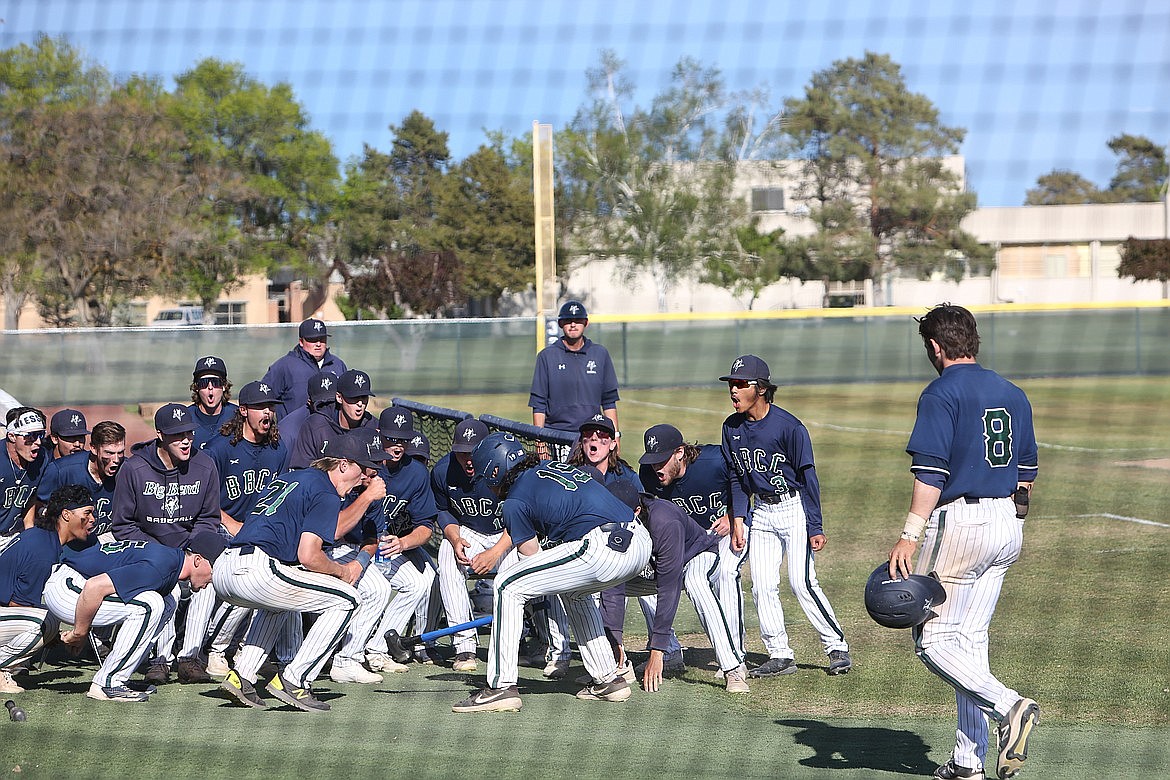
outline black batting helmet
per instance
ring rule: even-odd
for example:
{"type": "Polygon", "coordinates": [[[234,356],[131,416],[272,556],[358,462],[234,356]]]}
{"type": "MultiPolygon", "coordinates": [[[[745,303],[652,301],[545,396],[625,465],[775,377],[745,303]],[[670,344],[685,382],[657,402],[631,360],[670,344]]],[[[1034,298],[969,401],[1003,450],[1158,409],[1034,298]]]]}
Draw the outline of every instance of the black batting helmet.
{"type": "Polygon", "coordinates": [[[867,611],[873,620],[884,627],[899,629],[917,626],[938,615],[930,608],[946,600],[946,592],[935,575],[912,575],[907,579],[889,577],[889,563],[882,563],[871,574],[866,584],[864,598],[867,611]]]}
{"type": "Polygon", "coordinates": [[[488,486],[497,487],[503,482],[508,472],[524,458],[526,453],[519,441],[511,433],[495,432],[485,437],[472,452],[471,460],[476,478],[484,480],[488,486]]]}

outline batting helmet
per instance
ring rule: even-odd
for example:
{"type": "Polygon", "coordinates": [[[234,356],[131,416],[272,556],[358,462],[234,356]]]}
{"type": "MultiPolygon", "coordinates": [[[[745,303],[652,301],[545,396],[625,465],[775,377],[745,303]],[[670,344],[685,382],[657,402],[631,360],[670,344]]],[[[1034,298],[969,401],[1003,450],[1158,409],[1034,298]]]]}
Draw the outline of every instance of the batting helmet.
{"type": "Polygon", "coordinates": [[[493,432],[483,439],[472,452],[471,459],[475,477],[486,481],[489,486],[496,487],[500,485],[511,468],[525,458],[526,453],[520,442],[511,433],[493,432]]]}
{"type": "Polygon", "coordinates": [[[908,579],[890,578],[888,563],[882,563],[870,575],[865,588],[865,606],[871,618],[884,627],[899,629],[917,626],[938,615],[930,608],[946,600],[946,593],[938,579],[933,575],[911,575],[908,579]]]}

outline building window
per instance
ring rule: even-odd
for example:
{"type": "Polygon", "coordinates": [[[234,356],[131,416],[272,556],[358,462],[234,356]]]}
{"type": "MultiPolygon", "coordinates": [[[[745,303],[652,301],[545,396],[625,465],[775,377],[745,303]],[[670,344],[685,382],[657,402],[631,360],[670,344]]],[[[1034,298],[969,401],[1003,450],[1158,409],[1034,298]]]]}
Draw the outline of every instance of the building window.
{"type": "Polygon", "coordinates": [[[246,304],[243,302],[224,302],[222,301],[217,303],[215,311],[215,325],[227,325],[246,324],[246,316],[245,318],[246,304]]]}
{"type": "Polygon", "coordinates": [[[751,209],[753,212],[768,211],[783,211],[785,207],[784,202],[784,192],[783,188],[777,187],[761,187],[752,189],[751,198],[751,209]]]}

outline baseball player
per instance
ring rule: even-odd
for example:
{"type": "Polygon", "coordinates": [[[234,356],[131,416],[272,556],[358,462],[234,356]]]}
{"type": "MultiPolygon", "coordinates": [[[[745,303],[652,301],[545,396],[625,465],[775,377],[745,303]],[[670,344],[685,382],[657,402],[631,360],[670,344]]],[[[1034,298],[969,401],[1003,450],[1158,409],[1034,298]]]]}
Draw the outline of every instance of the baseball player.
{"type": "MultiPolygon", "coordinates": [[[[241,389],[235,414],[227,420],[204,451],[216,465],[220,480],[220,523],[227,536],[234,536],[242,527],[243,522],[266,492],[271,481],[288,469],[289,453],[275,419],[275,392],[262,382],[250,382],[241,389]]],[[[211,640],[207,666],[208,675],[221,678],[229,673],[225,651],[250,612],[223,602],[217,609],[211,624],[211,640]]],[[[298,639],[283,641],[277,655],[287,660],[296,651],[288,646],[298,639]]]]}
{"type": "MultiPolygon", "coordinates": [[[[749,694],[743,655],[734,648],[736,639],[713,588],[718,575],[718,538],[707,533],[676,504],[638,491],[631,482],[619,481],[606,486],[611,492],[634,510],[638,518],[647,528],[652,540],[652,555],[649,567],[637,576],[607,592],[622,591],[626,596],[656,595],[649,614],[650,656],[641,674],[645,691],[657,691],[662,683],[664,660],[670,645],[671,628],[684,587],[715,650],[716,659],[725,678],[728,693],[749,694]]],[[[623,625],[620,619],[612,622],[603,605],[606,631],[620,653],[623,625]]]]}
{"type": "Polygon", "coordinates": [[[345,372],[337,379],[334,404],[310,415],[303,425],[296,441],[290,447],[291,454],[290,467],[294,469],[305,468],[313,460],[320,457],[328,441],[333,437],[364,428],[370,428],[369,433],[372,437],[377,421],[367,410],[369,398],[376,395],[372,390],[370,376],[364,371],[352,369],[345,372]]]}
{"type": "Polygon", "coordinates": [[[49,427],[49,439],[52,445],[48,452],[48,457],[53,460],[67,456],[87,449],[87,437],[90,433],[84,416],[80,411],[72,409],[62,409],[52,416],[49,427]]]}
{"type": "Polygon", "coordinates": [[[311,414],[332,406],[336,399],[336,385],[338,377],[331,373],[322,371],[314,375],[307,384],[308,401],[278,419],[282,438],[289,447],[297,441],[301,430],[311,414]]]}
{"type": "Polygon", "coordinates": [[[220,436],[220,428],[234,417],[238,408],[236,404],[230,403],[232,387],[224,360],[214,356],[205,356],[196,361],[192,374],[193,378],[190,388],[192,401],[188,408],[196,425],[194,443],[197,449],[205,449],[209,443],[220,436]]]}
{"type": "Polygon", "coordinates": [[[1027,498],[1038,471],[1038,452],[1029,400],[1021,389],[976,362],[980,340],[974,316],[963,307],[941,303],[917,321],[927,356],[939,375],[923,391],[918,401],[917,416],[907,447],[914,477],[910,508],[903,532],[889,554],[890,576],[935,573],[946,591],[946,601],[932,607],[938,616],[913,629],[916,653],[929,670],[955,689],[958,714],[955,747],[948,762],[935,771],[934,778],[981,778],[989,740],[988,717],[998,722],[997,777],[1015,777],[1027,758],[1030,734],[1040,718],[1037,703],[1002,684],[989,670],[988,632],[1006,573],[1020,555],[1027,498]],[[916,565],[911,562],[921,538],[923,545],[916,565]]]}
{"type": "Polygon", "coordinates": [[[579,699],[615,702],[625,701],[632,693],[628,682],[619,674],[593,594],[634,576],[650,562],[651,540],[647,530],[634,519],[632,511],[586,472],[567,464],[543,461],[528,455],[511,434],[493,433],[482,441],[471,455],[475,473],[501,498],[504,529],[501,539],[486,552],[485,564],[493,564],[507,553],[497,572],[486,687],[451,707],[455,713],[520,710],[522,704],[517,687],[517,661],[525,601],[556,593],[564,598],[583,661],[594,682],[577,693],[579,699]]]}
{"type": "Polygon", "coordinates": [[[124,427],[113,421],[102,421],[95,425],[90,437],[92,449],[75,453],[52,461],[45,468],[37,490],[37,508],[47,505],[53,492],[65,485],[85,485],[90,491],[94,504],[95,521],[92,533],[95,538],[112,530],[112,509],[117,473],[125,458],[126,434],[124,427]]]}
{"type": "Polygon", "coordinates": [[[73,625],[60,636],[65,644],[77,650],[85,646],[90,627],[119,626],[112,649],[96,673],[87,694],[92,699],[121,702],[147,701],[149,688],[138,690],[127,684],[130,675],[141,661],[175,609],[180,579],[189,581],[192,592],[198,592],[210,585],[214,561],[223,549],[223,542],[217,533],[202,532],[193,537],[186,551],[147,540],[125,540],[93,544],[78,551],[67,546],[62,549],[62,562],[48,579],[44,593],[45,604],[57,619],[73,625]]]}
{"type": "Polygon", "coordinates": [[[674,502],[706,531],[718,538],[719,569],[715,586],[725,616],[735,637],[734,648],[740,656],[745,656],[745,639],[740,571],[747,554],[747,546],[733,550],[729,515],[731,473],[719,445],[697,445],[685,443],[680,431],[670,423],[651,426],[644,434],[645,453],[640,459],[640,480],[650,494],[674,502]]]}
{"type": "MultiPolygon", "coordinates": [[[[367,507],[360,530],[350,536],[356,539],[373,537],[379,540],[375,565],[397,592],[391,600],[366,648],[368,664],[392,671],[405,671],[388,654],[385,633],[391,629],[402,633],[413,616],[422,616],[417,621],[420,626],[425,625],[429,598],[436,575],[428,555],[421,547],[429,541],[438,513],[430,487],[429,471],[415,459],[405,457],[406,444],[414,434],[412,415],[408,409],[392,405],[380,414],[377,430],[386,459],[376,475],[385,483],[385,497],[367,507]]],[[[425,651],[414,659],[425,664],[429,659],[425,651]]]]}
{"type": "Polygon", "coordinates": [[[329,334],[324,321],[310,318],[301,322],[298,331],[298,344],[291,350],[272,364],[261,381],[273,388],[278,398],[277,409],[277,419],[282,420],[288,413],[305,405],[307,400],[307,383],[317,372],[326,372],[339,377],[347,371],[347,365],[328,349],[329,334]]]}
{"type": "Polygon", "coordinates": [[[748,674],[754,678],[795,673],[794,652],[789,644],[778,592],[780,567],[786,556],[790,587],[820,639],[829,659],[828,673],[835,676],[850,671],[852,663],[843,631],[815,573],[814,554],[824,548],[827,540],[822,528],[819,484],[814,466],[812,445],[807,429],[795,416],[772,403],[775,391],[766,362],[755,355],[744,355],[732,362],[731,371],[719,380],[727,383],[734,412],[722,423],[722,452],[735,476],[730,485],[731,549],[738,552],[746,545],[745,521],[752,501],[749,557],[762,638],[771,658],[748,674]]]}
{"type": "MultiPolygon", "coordinates": [[[[468,573],[487,575],[496,571],[494,566],[486,566],[481,554],[499,542],[502,534],[502,522],[498,515],[500,501],[483,480],[475,480],[471,456],[476,446],[488,436],[488,427],[480,420],[466,419],[455,425],[451,452],[439,460],[431,473],[430,484],[438,514],[438,522],[444,537],[439,549],[438,573],[441,597],[450,625],[472,621],[472,605],[467,586],[468,573]]],[[[475,630],[466,630],[453,635],[455,654],[452,666],[454,671],[473,672],[477,670],[477,634],[475,630]]]]}
{"type": "Polygon", "coordinates": [[[63,544],[86,540],[94,520],[92,500],[86,486],[69,485],[58,489],[49,499],[46,512],[37,517],[35,526],[22,531],[0,557],[0,693],[19,693],[25,691],[13,678],[14,671],[29,662],[44,645],[48,632],[55,630],[51,622],[46,624],[47,612],[42,605],[42,595],[53,566],[58,562],[63,544]]]}
{"type": "MultiPolygon", "coordinates": [[[[195,421],[187,407],[172,403],[161,406],[154,417],[157,439],[132,447],[135,454],[122,465],[117,474],[111,516],[112,533],[119,540],[154,541],[179,549],[185,549],[193,537],[200,532],[218,534],[220,523],[220,477],[214,461],[204,453],[194,448],[195,421]]],[[[215,604],[215,590],[207,589],[192,594],[186,615],[184,642],[174,665],[182,682],[210,682],[204,663],[199,657],[215,604]]],[[[165,623],[147,681],[157,685],[167,682],[174,655],[175,629],[172,612],[165,623]]]]}
{"type": "Polygon", "coordinates": [[[45,416],[38,410],[31,407],[15,407],[6,413],[6,429],[5,456],[0,457],[0,552],[9,544],[24,527],[32,525],[31,507],[48,457],[42,445],[45,429],[45,416]]]}
{"type": "Polygon", "coordinates": [[[343,564],[333,560],[323,548],[336,538],[342,497],[371,477],[379,464],[371,458],[370,447],[356,436],[339,436],[330,440],[324,455],[305,469],[288,472],[275,479],[217,563],[213,580],[217,593],[230,603],[256,611],[231,672],[220,686],[243,705],[260,708],[266,704],[255,688],[258,672],[282,628],[282,613],[308,613],[318,615],[293,660],[266,685],[267,692],[286,704],[305,711],[328,711],[330,705],[314,696],[311,687],[327,660],[345,636],[361,599],[354,586],[369,559],[361,556],[343,564]]]}
{"type": "Polygon", "coordinates": [[[600,411],[612,421],[615,432],[619,430],[616,404],[619,399],[616,373],[608,350],[583,336],[589,321],[587,311],[579,301],[567,301],[559,310],[558,323],[563,335],[539,353],[536,360],[528,405],[533,409],[533,424],[539,427],[548,427],[564,431],[576,432],[581,424],[600,411]]]}

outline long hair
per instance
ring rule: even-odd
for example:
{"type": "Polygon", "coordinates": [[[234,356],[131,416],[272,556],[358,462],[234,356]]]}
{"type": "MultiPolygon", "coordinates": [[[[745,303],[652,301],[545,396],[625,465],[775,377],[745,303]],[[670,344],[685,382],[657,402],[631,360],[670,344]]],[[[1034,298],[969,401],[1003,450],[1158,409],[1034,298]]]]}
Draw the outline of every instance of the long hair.
{"type": "MultiPolygon", "coordinates": [[[[607,471],[617,474],[621,474],[627,471],[633,471],[632,466],[617,455],[617,448],[613,448],[608,454],[606,461],[607,467],[607,471]]],[[[579,466],[593,465],[589,463],[580,440],[578,440],[566,462],[570,465],[579,466]]]]}
{"type": "MultiPolygon", "coordinates": [[[[222,403],[226,405],[231,399],[231,390],[233,386],[230,380],[225,377],[223,380],[223,394],[222,403]]],[[[192,403],[199,404],[198,387],[197,380],[193,380],[190,386],[192,403]]]]}
{"type": "MultiPolygon", "coordinates": [[[[221,435],[229,437],[229,443],[234,446],[244,439],[243,431],[245,423],[244,412],[244,407],[239,407],[238,411],[225,423],[218,429],[221,435]]],[[[280,435],[275,417],[274,417],[268,433],[265,439],[256,443],[276,449],[280,440],[280,435]]]]}
{"type": "Polygon", "coordinates": [[[541,462],[541,458],[535,454],[528,454],[511,468],[505,476],[500,485],[498,490],[498,494],[501,499],[505,498],[510,489],[517,479],[526,471],[537,466],[541,462]]]}

